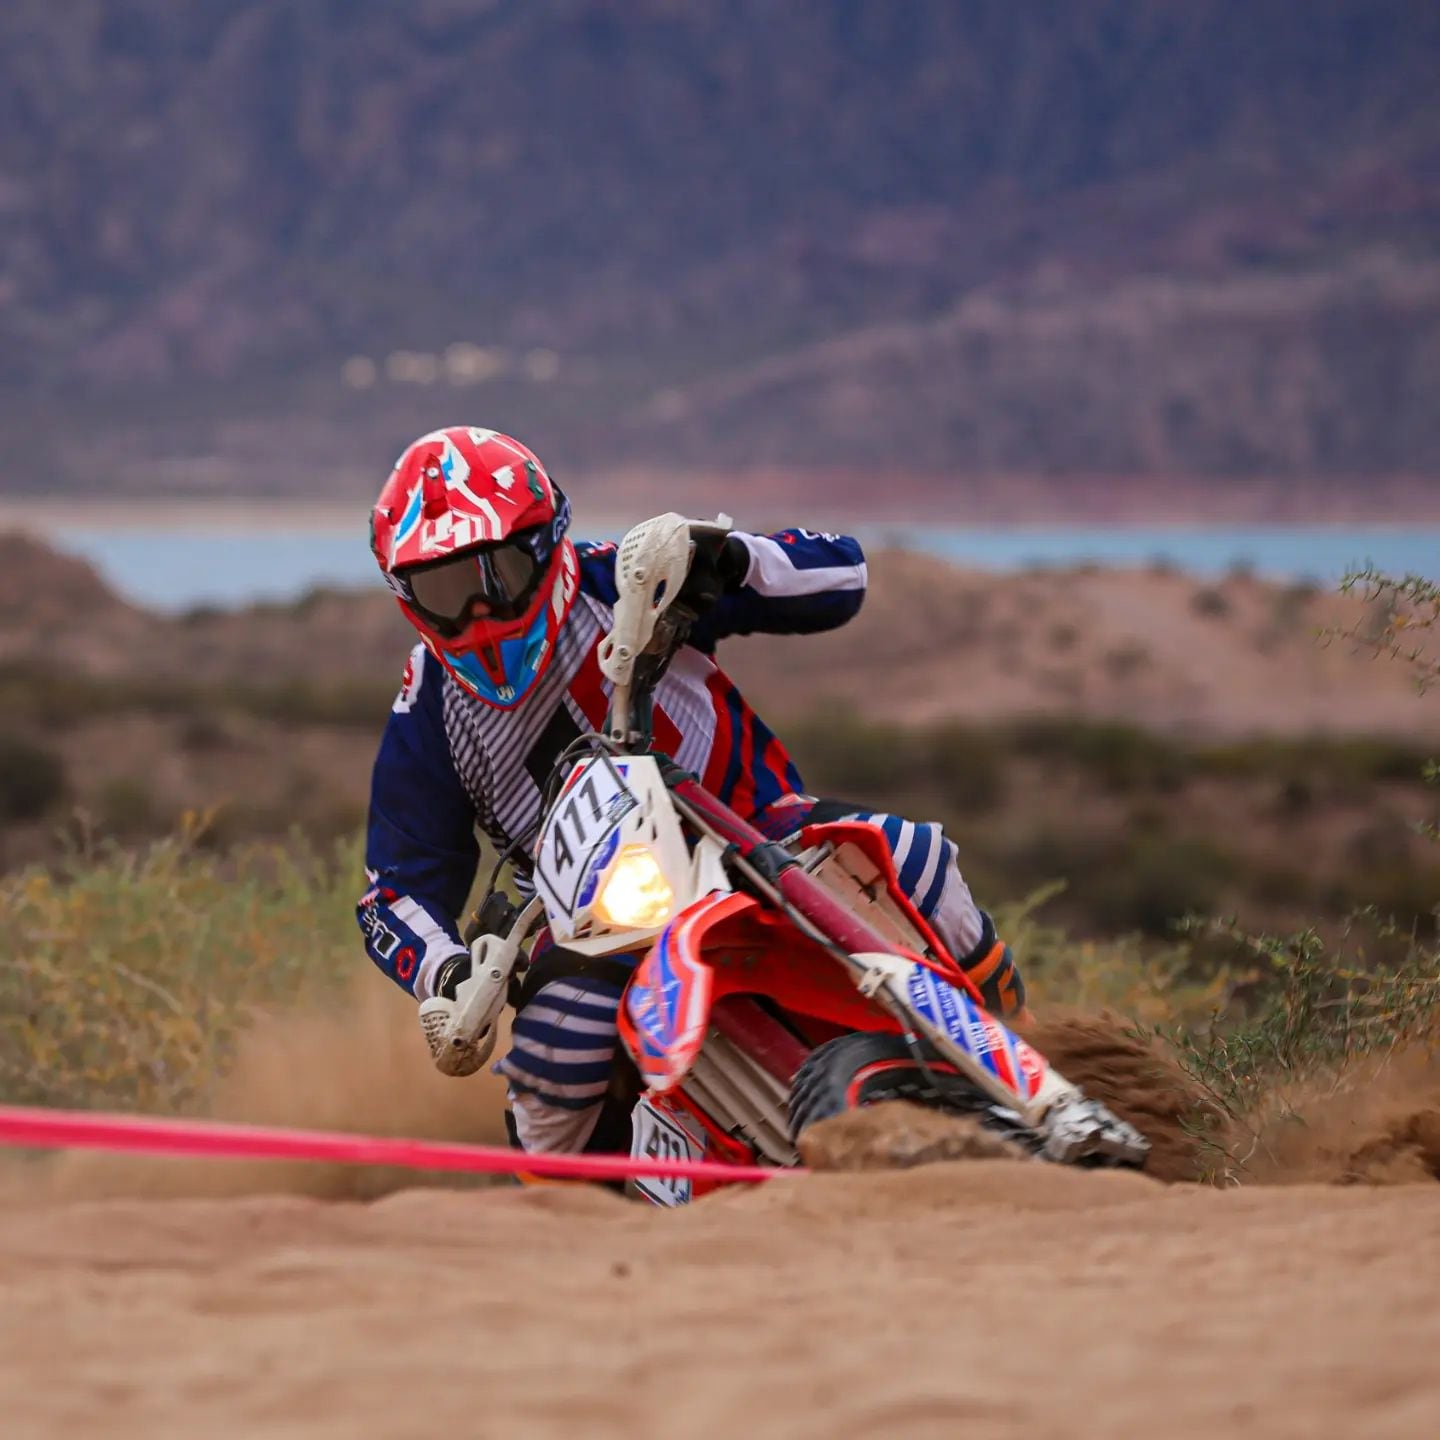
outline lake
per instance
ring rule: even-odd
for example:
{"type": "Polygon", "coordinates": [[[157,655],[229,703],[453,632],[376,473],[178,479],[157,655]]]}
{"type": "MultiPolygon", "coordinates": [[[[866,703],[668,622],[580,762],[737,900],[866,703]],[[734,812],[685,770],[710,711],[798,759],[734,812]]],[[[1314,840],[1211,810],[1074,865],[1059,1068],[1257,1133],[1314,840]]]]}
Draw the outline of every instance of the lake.
{"type": "MultiPolygon", "coordinates": [[[[1273,578],[1335,583],[1348,571],[1370,562],[1390,572],[1440,573],[1440,526],[1185,528],[933,528],[861,526],[858,532],[868,546],[897,545],[941,556],[961,564],[1002,570],[1083,563],[1133,567],[1163,562],[1198,575],[1216,577],[1239,565],[1273,578]]],[[[165,610],[293,598],[316,586],[368,586],[380,584],[362,528],[347,532],[316,526],[275,535],[254,524],[180,525],[159,530],[88,526],[71,521],[47,537],[55,546],[89,558],[118,590],[134,601],[165,610]]],[[[617,538],[600,532],[593,538],[617,538]]]]}

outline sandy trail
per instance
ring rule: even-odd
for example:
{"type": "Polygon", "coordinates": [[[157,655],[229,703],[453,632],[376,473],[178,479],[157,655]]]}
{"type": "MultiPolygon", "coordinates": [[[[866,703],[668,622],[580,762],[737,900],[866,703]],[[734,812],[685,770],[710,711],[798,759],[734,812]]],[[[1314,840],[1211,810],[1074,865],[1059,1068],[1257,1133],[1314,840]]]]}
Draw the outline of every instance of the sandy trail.
{"type": "Polygon", "coordinates": [[[5,1436],[179,1436],[687,1435],[1128,1436],[1433,1436],[1440,1412],[1440,1196],[1433,1186],[1208,1191],[1125,1175],[1092,1175],[986,1160],[890,1174],[815,1176],[705,1200],[686,1213],[660,1213],[585,1189],[402,1192],[369,1204],[288,1198],[6,1204],[0,1241],[0,1412],[5,1436]]]}

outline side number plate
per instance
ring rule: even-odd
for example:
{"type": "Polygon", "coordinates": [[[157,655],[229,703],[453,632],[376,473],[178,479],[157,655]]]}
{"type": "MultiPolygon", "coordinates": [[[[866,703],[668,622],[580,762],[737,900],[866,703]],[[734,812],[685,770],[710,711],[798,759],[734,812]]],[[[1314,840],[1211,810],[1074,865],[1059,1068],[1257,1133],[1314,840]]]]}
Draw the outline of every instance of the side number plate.
{"type": "MultiPolygon", "coordinates": [[[[647,1100],[641,1099],[632,1113],[632,1157],[658,1160],[698,1160],[704,1158],[704,1147],[693,1139],[680,1125],[657,1109],[647,1100]]],[[[689,1203],[692,1197],[692,1181],[677,1177],[639,1177],[634,1182],[637,1191],[657,1205],[672,1207],[689,1203]]]]}

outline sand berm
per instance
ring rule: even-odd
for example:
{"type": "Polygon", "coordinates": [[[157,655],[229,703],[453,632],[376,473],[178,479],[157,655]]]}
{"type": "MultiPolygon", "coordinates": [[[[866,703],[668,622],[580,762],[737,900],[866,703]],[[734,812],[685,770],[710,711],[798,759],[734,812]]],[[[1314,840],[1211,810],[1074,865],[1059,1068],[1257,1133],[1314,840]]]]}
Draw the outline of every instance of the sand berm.
{"type": "MultiPolygon", "coordinates": [[[[1429,1055],[1409,1055],[1312,1100],[1310,1121],[1262,1138],[1272,1182],[1222,1189],[1137,1175],[1079,1173],[1004,1159],[970,1158],[905,1170],[819,1173],[710,1197],[683,1212],[659,1212],[589,1188],[391,1189],[402,1177],[352,1171],[65,1158],[59,1165],[11,1166],[0,1218],[0,1428],[6,1436],[421,1437],[455,1435],[1141,1436],[1433,1436],[1440,1410],[1440,1075],[1429,1055]]],[[[405,1016],[371,992],[325,1021],[295,1015],[256,1026],[215,1109],[259,1119],[496,1139],[499,1099],[492,1082],[449,1083],[430,1073],[405,1016]]],[[[1043,1039],[1072,1070],[1102,1070],[1111,1045],[1117,1099],[1158,1133],[1159,1176],[1186,1172],[1183,1083],[1098,1020],[1056,1023],[1043,1039]]]]}

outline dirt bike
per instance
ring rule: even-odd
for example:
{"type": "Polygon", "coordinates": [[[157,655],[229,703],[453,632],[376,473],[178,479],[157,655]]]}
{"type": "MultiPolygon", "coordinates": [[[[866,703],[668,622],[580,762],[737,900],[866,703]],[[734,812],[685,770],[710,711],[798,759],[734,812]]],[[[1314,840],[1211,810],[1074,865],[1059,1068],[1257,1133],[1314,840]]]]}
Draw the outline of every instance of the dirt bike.
{"type": "MultiPolygon", "coordinates": [[[[696,522],[668,513],[631,529],[618,548],[613,627],[600,646],[599,663],[614,687],[605,733],[583,737],[559,757],[531,850],[534,897],[519,913],[499,902],[506,921],[473,940],[471,974],[454,999],[425,1001],[420,1016],[437,1063],[447,1074],[473,1074],[494,1047],[496,1022],[523,969],[527,943],[545,927],[554,943],[582,956],[641,955],[620,1000],[618,1028],[633,1084],[618,1102],[629,1108],[633,1154],[794,1167],[803,1131],[846,1110],[898,1098],[974,1117],[1028,1155],[1059,1163],[1139,1167],[1150,1149],[1140,1133],[1060,1076],[1033,1047],[986,1010],[975,987],[903,890],[881,831],[869,824],[843,821],[810,825],[782,846],[767,838],[650,745],[654,689],[695,618],[680,600],[695,546],[724,538],[730,521],[696,522]]],[[[635,1182],[639,1193],[661,1206],[685,1203],[710,1186],[678,1179],[635,1182]]]]}

